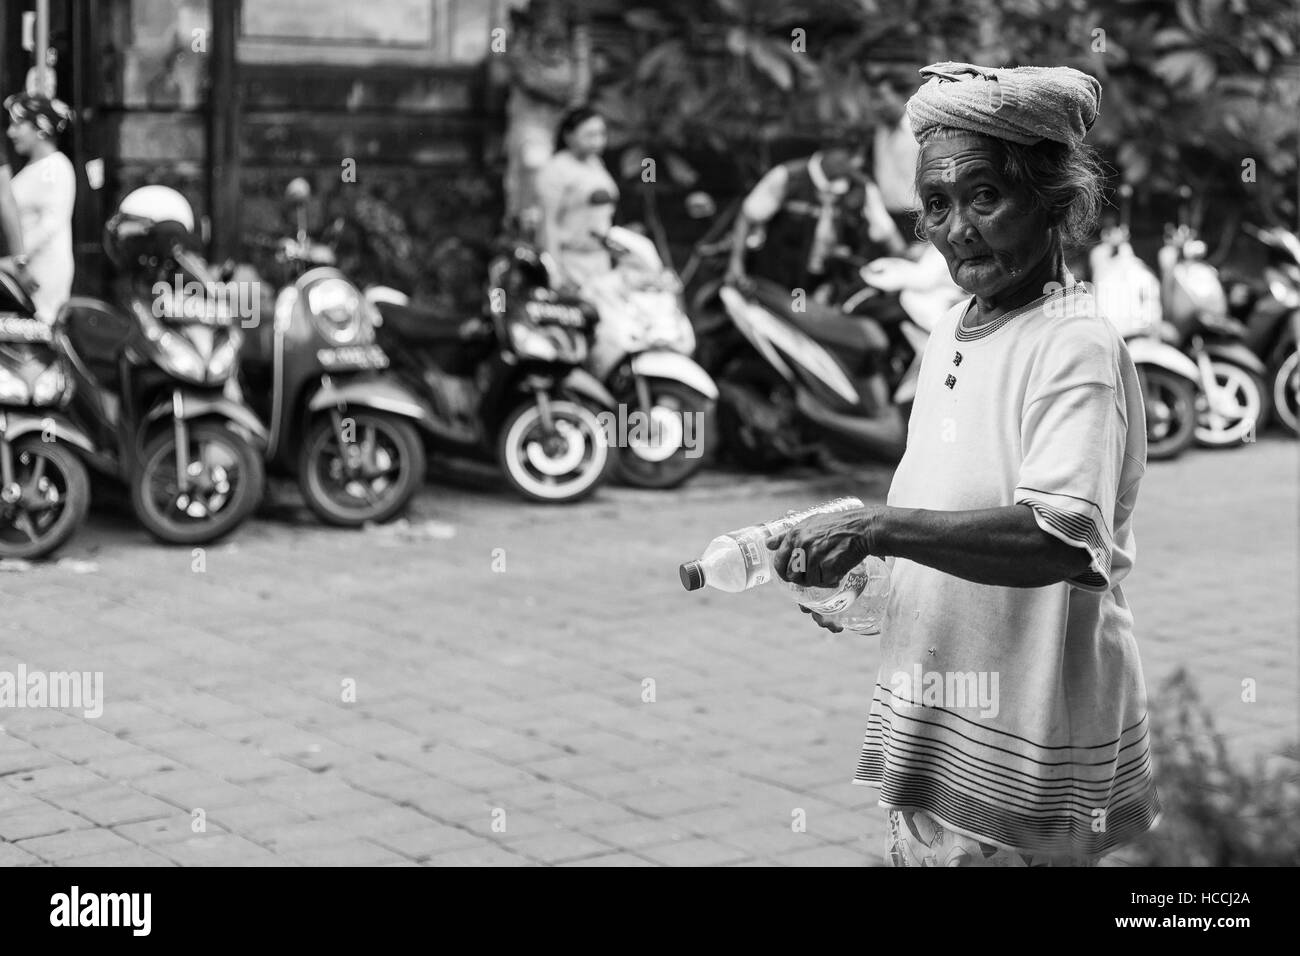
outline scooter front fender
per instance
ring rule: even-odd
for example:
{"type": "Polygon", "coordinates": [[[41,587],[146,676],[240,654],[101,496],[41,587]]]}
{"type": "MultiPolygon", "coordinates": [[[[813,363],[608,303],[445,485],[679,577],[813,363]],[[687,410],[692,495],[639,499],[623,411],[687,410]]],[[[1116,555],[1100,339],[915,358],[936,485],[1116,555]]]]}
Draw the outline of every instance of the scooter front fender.
{"type": "Polygon", "coordinates": [[[594,376],[583,368],[574,367],[559,384],[559,390],[570,392],[587,399],[604,409],[615,409],[618,403],[605,386],[594,376]]]}
{"type": "Polygon", "coordinates": [[[1154,338],[1140,337],[1129,340],[1126,344],[1131,358],[1136,365],[1153,365],[1167,370],[1199,385],[1200,377],[1198,367],[1194,361],[1172,345],[1154,338]]]}
{"type": "Polygon", "coordinates": [[[205,417],[217,417],[226,419],[238,427],[258,450],[264,453],[268,445],[269,434],[255,414],[245,406],[223,395],[210,395],[179,388],[174,394],[179,394],[179,403],[170,397],[154,405],[144,417],[142,427],[147,430],[153,423],[174,415],[185,421],[191,421],[205,417]]]}
{"type": "Polygon", "coordinates": [[[1262,378],[1266,376],[1266,367],[1263,361],[1240,342],[1215,342],[1206,344],[1206,353],[1213,359],[1219,359],[1237,365],[1254,373],[1262,378]]]}
{"type": "Polygon", "coordinates": [[[718,391],[716,384],[708,373],[690,357],[680,353],[664,350],[653,350],[635,354],[631,360],[631,370],[635,375],[650,378],[660,378],[676,381],[693,389],[712,401],[717,401],[718,391]]]}
{"type": "Polygon", "coordinates": [[[329,409],[350,406],[386,412],[410,419],[422,427],[430,427],[435,419],[433,410],[412,392],[387,376],[366,375],[350,377],[340,383],[332,379],[313,394],[308,403],[308,411],[313,413],[329,409]]]}
{"type": "Polygon", "coordinates": [[[0,414],[0,438],[11,442],[27,434],[51,432],[55,441],[63,441],[91,455],[95,454],[96,450],[92,441],[83,431],[62,415],[40,415],[30,412],[15,413],[11,411],[0,414]]]}

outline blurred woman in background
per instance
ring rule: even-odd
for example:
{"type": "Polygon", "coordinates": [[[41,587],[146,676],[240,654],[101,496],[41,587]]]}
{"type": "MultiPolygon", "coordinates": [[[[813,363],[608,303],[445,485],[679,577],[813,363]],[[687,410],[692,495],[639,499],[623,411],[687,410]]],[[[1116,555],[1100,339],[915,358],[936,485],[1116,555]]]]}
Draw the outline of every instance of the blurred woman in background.
{"type": "Polygon", "coordinates": [[[24,93],[10,96],[3,102],[9,121],[8,135],[16,153],[26,158],[26,164],[12,179],[12,190],[19,217],[29,272],[37,287],[33,295],[38,317],[50,322],[70,296],[74,273],[72,219],[75,196],[75,174],[71,161],[56,147],[56,138],[67,126],[72,116],[68,107],[57,99],[24,93]]]}
{"type": "Polygon", "coordinates": [[[21,277],[26,276],[26,257],[24,253],[20,218],[12,190],[12,168],[15,164],[7,139],[0,139],[0,242],[0,267],[21,277]]]}
{"type": "Polygon", "coordinates": [[[579,107],[568,112],[561,121],[557,135],[556,152],[539,171],[536,186],[542,214],[538,240],[542,249],[553,257],[561,272],[561,278],[579,288],[613,269],[610,256],[601,238],[612,226],[619,193],[617,184],[600,158],[608,142],[605,120],[589,107],[579,107]]]}

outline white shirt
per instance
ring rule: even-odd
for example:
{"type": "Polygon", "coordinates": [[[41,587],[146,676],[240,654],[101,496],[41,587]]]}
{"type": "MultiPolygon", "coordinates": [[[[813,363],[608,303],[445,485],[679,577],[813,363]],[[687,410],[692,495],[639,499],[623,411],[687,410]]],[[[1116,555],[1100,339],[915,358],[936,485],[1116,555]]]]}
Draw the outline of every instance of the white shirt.
{"type": "Polygon", "coordinates": [[[1120,586],[1134,562],[1133,512],[1146,456],[1144,408],[1137,375],[1125,345],[1081,285],[1073,285],[968,332],[959,322],[972,300],[957,304],[933,331],[923,358],[905,451],[887,498],[891,506],[951,511],[1030,505],[1042,530],[1087,550],[1092,566],[1071,580],[1036,589],[983,586],[901,558],[895,561],[882,637],[882,663],[856,782],[880,787],[883,807],[924,810],[952,829],[1013,850],[1098,855],[1150,828],[1159,811],[1148,755],[1146,695],[1130,611],[1120,586]]]}
{"type": "Polygon", "coordinates": [[[72,219],[76,188],[75,173],[71,161],[61,152],[56,151],[41,159],[29,163],[12,178],[12,189],[20,218],[29,271],[40,287],[32,296],[39,317],[51,322],[71,294],[75,268],[72,234],[72,219]]]}

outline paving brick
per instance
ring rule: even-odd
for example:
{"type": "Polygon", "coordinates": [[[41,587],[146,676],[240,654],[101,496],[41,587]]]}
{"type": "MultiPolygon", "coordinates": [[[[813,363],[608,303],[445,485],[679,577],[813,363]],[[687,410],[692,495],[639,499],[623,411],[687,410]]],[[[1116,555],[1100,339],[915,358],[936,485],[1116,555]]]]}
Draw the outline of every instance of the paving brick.
{"type": "Polygon", "coordinates": [[[561,831],[535,836],[531,836],[505,843],[512,852],[518,853],[538,862],[551,865],[572,860],[604,854],[615,848],[607,844],[572,831],[561,831]]]}
{"type": "Polygon", "coordinates": [[[230,834],[211,833],[200,835],[195,835],[179,841],[160,843],[152,847],[154,851],[183,866],[215,866],[282,865],[288,861],[279,860],[275,854],[241,837],[230,834]]]}
{"type": "Polygon", "coordinates": [[[526,858],[501,846],[489,844],[481,844],[474,847],[452,851],[432,857],[425,864],[438,867],[493,866],[521,866],[536,865],[526,858]]]}
{"type": "Polygon", "coordinates": [[[107,829],[83,829],[47,836],[35,837],[21,841],[18,845],[23,849],[49,862],[62,863],[72,858],[108,852],[121,852],[136,846],[127,839],[107,829]]]}
{"type": "Polygon", "coordinates": [[[363,840],[353,840],[343,843],[303,847],[285,853],[286,858],[303,866],[354,867],[378,866],[411,861],[404,861],[400,855],[392,851],[363,840]]]}
{"type": "Polygon", "coordinates": [[[83,830],[93,827],[93,823],[73,814],[48,805],[42,808],[26,810],[0,816],[0,840],[16,841],[32,837],[45,836],[71,830],[83,830]]]}
{"type": "Polygon", "coordinates": [[[24,849],[20,846],[13,843],[0,841],[0,867],[38,866],[43,865],[45,861],[24,849]]]}
{"type": "Polygon", "coordinates": [[[169,817],[177,813],[177,808],[161,800],[121,786],[102,791],[80,794],[74,799],[65,798],[59,802],[61,806],[87,818],[97,825],[109,827],[169,817]]]}
{"type": "Polygon", "coordinates": [[[675,843],[649,847],[638,850],[638,854],[654,862],[670,866],[710,866],[723,865],[741,861],[752,856],[752,854],[715,841],[704,839],[691,839],[675,843]]]}
{"type": "Polygon", "coordinates": [[[85,768],[65,763],[61,763],[25,772],[18,772],[7,775],[4,779],[7,786],[16,791],[45,796],[52,793],[81,793],[86,791],[104,788],[107,781],[101,776],[85,768]]]}
{"type": "Polygon", "coordinates": [[[628,853],[613,853],[564,862],[556,865],[566,867],[652,867],[656,865],[652,862],[628,853]]]}
{"type": "Polygon", "coordinates": [[[609,845],[638,850],[643,847],[660,845],[690,839],[692,834],[672,820],[653,820],[642,818],[636,820],[595,827],[591,834],[609,845]]]}
{"type": "Polygon", "coordinates": [[[787,866],[833,867],[848,867],[881,866],[884,862],[883,852],[873,856],[844,847],[823,845],[808,848],[789,853],[782,854],[777,858],[781,864],[787,866]]]}
{"type": "Polygon", "coordinates": [[[460,828],[434,823],[430,823],[404,833],[377,834],[371,840],[406,857],[419,861],[423,861],[436,855],[483,845],[487,838],[460,828]]]}
{"type": "Polygon", "coordinates": [[[198,820],[187,812],[176,810],[172,815],[144,821],[114,825],[112,830],[134,843],[149,847],[156,847],[169,843],[183,841],[205,834],[217,834],[226,832],[223,826],[211,819],[204,819],[205,831],[197,832],[193,829],[198,820]]]}
{"type": "Polygon", "coordinates": [[[132,845],[128,848],[112,850],[106,852],[70,857],[62,861],[60,865],[72,867],[105,867],[118,868],[152,866],[150,867],[168,867],[177,866],[175,862],[160,854],[148,849],[132,845]]]}

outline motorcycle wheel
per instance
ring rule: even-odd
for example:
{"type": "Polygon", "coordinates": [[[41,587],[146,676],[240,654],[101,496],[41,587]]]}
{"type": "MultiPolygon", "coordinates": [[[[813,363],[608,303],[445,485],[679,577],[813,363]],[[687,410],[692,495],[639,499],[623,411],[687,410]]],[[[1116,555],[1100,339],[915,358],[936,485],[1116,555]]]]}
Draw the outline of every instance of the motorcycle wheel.
{"type": "Polygon", "coordinates": [[[1191,446],[1195,438],[1197,399],[1197,388],[1185,378],[1158,366],[1144,366],[1141,371],[1145,390],[1144,400],[1147,436],[1147,456],[1149,460],[1162,460],[1174,458],[1191,446]]]}
{"type": "Polygon", "coordinates": [[[164,543],[186,545],[209,543],[229,533],[254,511],[262,497],[265,483],[264,463],[258,451],[238,434],[220,422],[203,421],[188,425],[190,477],[198,482],[196,491],[181,497],[176,473],[176,442],[170,425],[146,444],[139,473],[131,485],[132,505],[139,519],[149,533],[164,543]]]}
{"type": "MultiPolygon", "coordinates": [[[[716,417],[714,403],[692,388],[676,381],[654,378],[647,380],[652,406],[649,415],[649,436],[644,436],[645,428],[630,427],[628,436],[621,436],[616,457],[617,474],[623,483],[636,487],[663,489],[678,486],[703,467],[712,449],[714,424],[716,417]],[[683,425],[687,415],[699,425],[692,426],[695,449],[688,448],[683,444],[689,437],[683,425]]],[[[626,394],[616,394],[615,398],[633,411],[639,411],[635,389],[626,394]]]]}
{"type": "Polygon", "coordinates": [[[1246,368],[1220,359],[1212,359],[1211,364],[1217,386],[1226,391],[1232,408],[1228,414],[1220,414],[1211,410],[1203,391],[1197,397],[1197,424],[1195,435],[1197,443],[1206,447],[1230,447],[1255,440],[1257,430],[1268,417],[1268,393],[1261,378],[1246,368]]]}
{"type": "Polygon", "coordinates": [[[326,523],[342,527],[359,527],[367,522],[380,523],[390,520],[404,508],[423,484],[426,468],[425,450],[418,431],[406,420],[379,412],[356,411],[348,413],[355,427],[357,455],[361,458],[359,474],[348,475],[330,415],[317,415],[309,424],[299,452],[298,483],[304,498],[311,510],[326,523]]]}
{"type": "Polygon", "coordinates": [[[42,441],[39,435],[27,435],[15,441],[12,448],[16,483],[20,490],[19,499],[11,503],[0,500],[0,559],[32,559],[46,556],[62,546],[85,520],[90,500],[90,482],[85,466],[77,455],[59,443],[42,441]]]}
{"type": "Polygon", "coordinates": [[[525,498],[539,502],[564,503],[577,501],[591,494],[606,478],[611,460],[606,433],[595,413],[583,403],[567,399],[552,399],[550,407],[555,426],[551,434],[546,434],[540,409],[534,400],[522,404],[508,415],[498,434],[497,458],[510,484],[525,498]]]}
{"type": "Polygon", "coordinates": [[[1293,348],[1278,365],[1272,377],[1272,398],[1276,419],[1294,435],[1300,436],[1297,406],[1300,401],[1300,352],[1293,348]]]}
{"type": "Polygon", "coordinates": [[[730,459],[744,469],[764,473],[772,472],[791,463],[791,457],[778,448],[773,440],[774,435],[782,429],[798,429],[793,414],[794,398],[780,376],[759,363],[740,359],[727,366],[719,382],[720,398],[717,411],[717,429],[721,448],[730,459]],[[758,404],[766,404],[758,417],[746,413],[758,404]],[[786,414],[771,399],[778,394],[782,396],[786,414]],[[738,399],[737,393],[744,393],[744,399],[738,399]]]}

